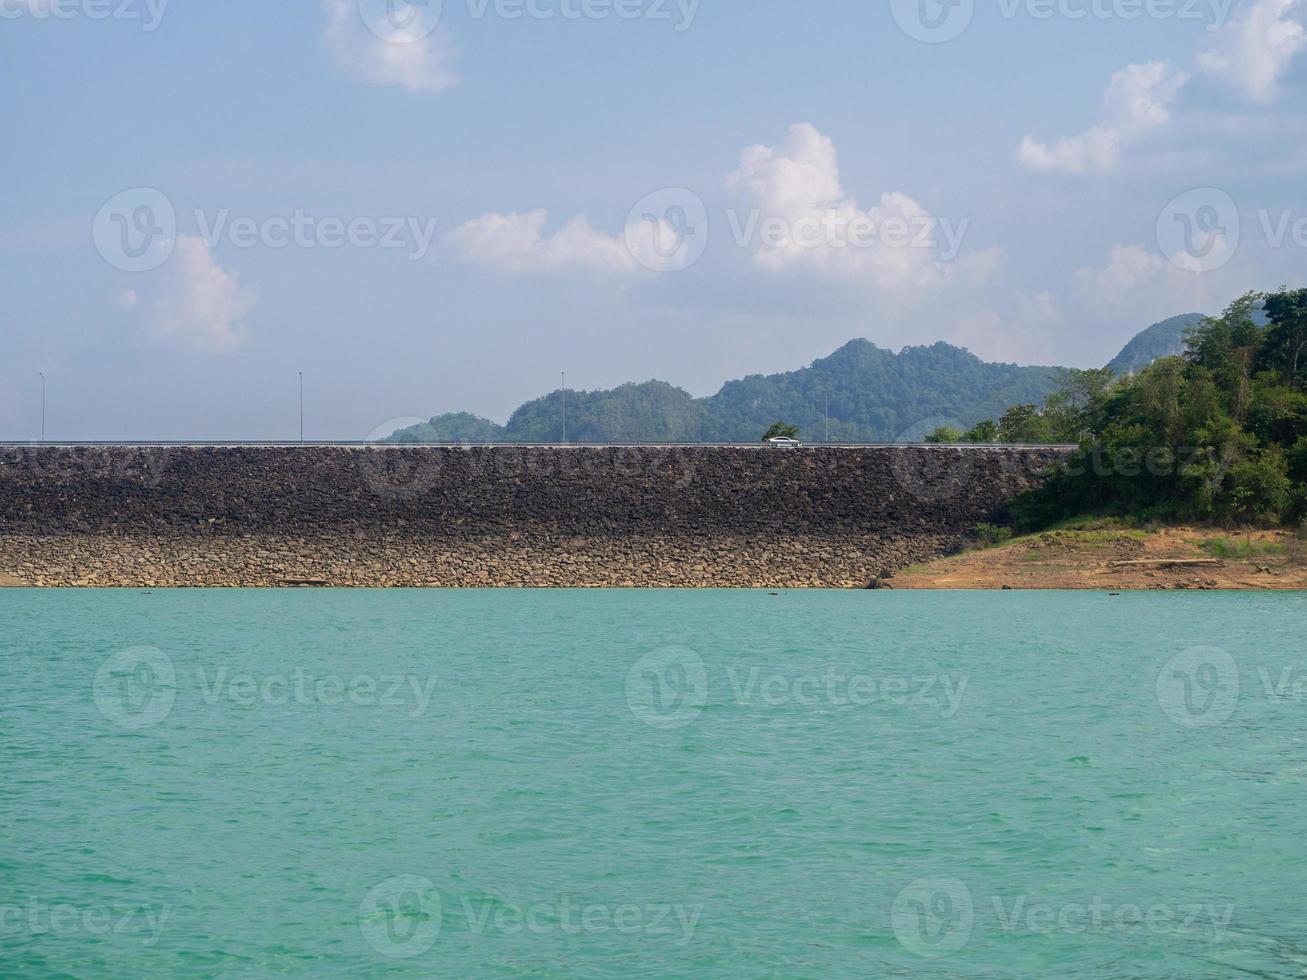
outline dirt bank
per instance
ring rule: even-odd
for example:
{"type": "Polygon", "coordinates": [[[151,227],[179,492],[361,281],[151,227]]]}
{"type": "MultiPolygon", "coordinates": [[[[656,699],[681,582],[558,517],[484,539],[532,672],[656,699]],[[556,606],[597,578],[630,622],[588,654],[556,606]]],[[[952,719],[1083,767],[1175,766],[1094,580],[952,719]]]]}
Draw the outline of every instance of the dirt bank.
{"type": "Polygon", "coordinates": [[[1027,536],[1001,546],[972,550],[905,570],[893,580],[894,589],[1066,589],[1129,590],[1194,589],[1271,590],[1307,589],[1307,543],[1286,531],[1222,532],[1207,528],[1183,527],[1151,531],[1094,526],[1027,536]]]}

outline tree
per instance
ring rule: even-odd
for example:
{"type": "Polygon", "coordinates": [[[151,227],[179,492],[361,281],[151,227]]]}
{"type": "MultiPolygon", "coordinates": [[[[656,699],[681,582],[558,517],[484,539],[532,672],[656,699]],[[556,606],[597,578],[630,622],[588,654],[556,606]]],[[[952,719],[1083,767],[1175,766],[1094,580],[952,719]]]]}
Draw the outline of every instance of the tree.
{"type": "Polygon", "coordinates": [[[1289,506],[1292,487],[1287,475],[1285,456],[1276,448],[1263,454],[1255,460],[1248,460],[1238,464],[1231,471],[1231,487],[1228,508],[1231,515],[1250,523],[1265,524],[1278,523],[1289,506]]]}
{"type": "Polygon", "coordinates": [[[925,442],[932,444],[946,444],[959,443],[963,441],[963,434],[961,430],[950,426],[939,426],[925,437],[925,442]]]}
{"type": "Polygon", "coordinates": [[[1267,362],[1285,373],[1291,385],[1298,385],[1300,370],[1307,367],[1303,355],[1307,348],[1307,288],[1294,291],[1286,291],[1266,297],[1265,306],[1270,325],[1266,333],[1265,353],[1267,362]]]}
{"type": "Polygon", "coordinates": [[[1092,378],[1079,379],[1082,393],[1050,396],[1041,414],[1022,404],[1003,415],[1003,438],[1028,430],[1040,415],[1055,433],[1078,427],[1080,449],[1012,506],[1020,525],[1035,528],[1082,514],[1118,514],[1144,518],[1273,524],[1301,517],[1307,510],[1307,392],[1303,383],[1307,367],[1307,289],[1267,295],[1249,292],[1232,303],[1220,317],[1209,318],[1187,335],[1185,355],[1159,359],[1135,375],[1101,386],[1092,378]],[[1270,325],[1258,325],[1263,305],[1270,325]]]}
{"type": "Polygon", "coordinates": [[[1092,410],[1116,379],[1110,368],[1084,370],[1066,369],[1059,372],[1059,389],[1046,399],[1042,414],[1046,425],[1045,437],[1052,441],[1064,443],[1080,443],[1093,429],[1092,410]]]}
{"type": "Polygon", "coordinates": [[[964,434],[963,439],[968,442],[977,443],[994,443],[999,441],[999,433],[997,424],[991,420],[985,420],[978,423],[964,434]]]}
{"type": "Polygon", "coordinates": [[[1037,443],[1047,441],[1048,425],[1039,412],[1038,406],[1031,404],[1023,404],[1010,407],[1000,419],[998,426],[1000,441],[1008,443],[1037,443]]]}
{"type": "Polygon", "coordinates": [[[774,438],[798,439],[800,430],[797,426],[787,424],[781,421],[777,421],[771,426],[763,436],[761,441],[765,442],[774,438]]]}

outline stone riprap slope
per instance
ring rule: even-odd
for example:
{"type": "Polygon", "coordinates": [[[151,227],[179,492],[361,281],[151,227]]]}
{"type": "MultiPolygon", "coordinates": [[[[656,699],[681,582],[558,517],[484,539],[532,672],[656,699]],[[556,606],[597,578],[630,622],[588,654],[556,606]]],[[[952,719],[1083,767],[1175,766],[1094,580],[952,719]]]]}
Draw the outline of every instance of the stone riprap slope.
{"type": "Polygon", "coordinates": [[[312,584],[375,586],[598,586],[861,587],[896,569],[948,553],[979,523],[1000,514],[1006,502],[1061,454],[1056,449],[816,448],[788,451],[759,448],[238,448],[0,447],[0,580],[35,585],[157,586],[246,586],[312,584]]]}

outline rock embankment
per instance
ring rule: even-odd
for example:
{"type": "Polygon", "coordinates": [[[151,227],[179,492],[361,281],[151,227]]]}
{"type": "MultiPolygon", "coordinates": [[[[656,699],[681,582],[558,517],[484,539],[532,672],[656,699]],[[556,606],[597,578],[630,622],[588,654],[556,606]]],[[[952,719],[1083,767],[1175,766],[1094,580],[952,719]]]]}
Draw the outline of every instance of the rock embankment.
{"type": "Polygon", "coordinates": [[[1000,515],[1006,502],[1058,457],[1057,450],[908,448],[771,450],[710,448],[498,449],[352,448],[77,448],[0,448],[0,579],[30,585],[153,586],[274,586],[278,585],[582,587],[586,586],[863,587],[883,574],[954,551],[974,525],[1000,515]]]}

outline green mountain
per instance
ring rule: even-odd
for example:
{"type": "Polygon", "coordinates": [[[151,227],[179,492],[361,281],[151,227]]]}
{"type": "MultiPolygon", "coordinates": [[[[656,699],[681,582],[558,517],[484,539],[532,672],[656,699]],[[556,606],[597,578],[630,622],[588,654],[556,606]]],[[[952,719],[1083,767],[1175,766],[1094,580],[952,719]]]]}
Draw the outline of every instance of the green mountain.
{"type": "Polygon", "coordinates": [[[1159,358],[1184,354],[1186,333],[1200,326],[1206,318],[1204,314],[1192,313],[1170,318],[1149,327],[1134,337],[1108,365],[1108,369],[1119,375],[1129,375],[1137,373],[1159,358]]]}
{"type": "MultiPolygon", "coordinates": [[[[829,415],[829,440],[836,442],[919,441],[940,425],[967,429],[983,420],[1000,418],[1012,405],[1039,404],[1057,389],[1061,368],[985,362],[967,350],[941,342],[928,346],[907,347],[897,353],[856,338],[826,357],[795,371],[730,380],[714,395],[699,399],[663,381],[632,383],[604,391],[556,391],[521,405],[504,425],[466,413],[445,414],[393,434],[388,442],[555,442],[563,440],[563,418],[566,413],[566,439],[571,442],[753,442],[778,419],[798,426],[804,442],[825,442],[829,415]]],[[[1184,332],[1203,323],[1202,314],[1187,314],[1158,323],[1137,335],[1108,366],[1120,374],[1135,373],[1161,357],[1184,352],[1184,332]]]]}
{"type": "MultiPolygon", "coordinates": [[[[1013,403],[1039,402],[1056,388],[1057,368],[988,363],[961,348],[942,343],[927,347],[909,347],[896,354],[859,338],[803,369],[774,375],[756,375],[727,383],[716,395],[699,399],[665,382],[630,383],[609,391],[567,391],[566,396],[567,440],[577,442],[753,442],[778,418],[799,426],[805,442],[825,441],[827,406],[831,441],[905,441],[918,439],[941,423],[968,426],[1000,414],[1013,403]]],[[[557,391],[520,406],[504,426],[464,413],[439,416],[422,425],[395,432],[389,442],[549,442],[563,439],[564,396],[557,391]]]]}

